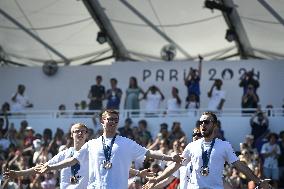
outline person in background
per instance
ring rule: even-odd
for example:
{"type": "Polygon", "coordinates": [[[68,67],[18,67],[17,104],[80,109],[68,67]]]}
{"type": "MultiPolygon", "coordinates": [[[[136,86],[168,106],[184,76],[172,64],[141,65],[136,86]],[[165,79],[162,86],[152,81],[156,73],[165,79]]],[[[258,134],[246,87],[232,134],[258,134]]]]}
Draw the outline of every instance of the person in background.
{"type": "Polygon", "coordinates": [[[174,113],[178,113],[178,112],[181,108],[181,103],[182,103],[181,99],[179,95],[179,91],[176,87],[172,87],[172,92],[171,90],[172,96],[172,97],[167,100],[167,112],[165,113],[169,114],[174,113]]]}
{"type": "Polygon", "coordinates": [[[279,145],[277,144],[278,136],[276,133],[270,133],[268,137],[268,142],[264,144],[263,145],[261,149],[261,155],[263,156],[264,160],[263,169],[263,173],[266,178],[272,179],[273,184],[273,188],[277,189],[278,187],[279,176],[278,157],[279,157],[281,153],[279,145]]]}
{"type": "Polygon", "coordinates": [[[249,114],[251,114],[255,112],[255,110],[245,110],[248,109],[256,109],[258,106],[259,98],[255,91],[255,90],[254,86],[250,84],[251,85],[248,85],[247,89],[242,97],[242,101],[241,104],[243,111],[242,111],[244,115],[249,114]]]}
{"type": "Polygon", "coordinates": [[[187,96],[190,97],[188,96],[194,95],[197,103],[197,106],[200,107],[200,85],[202,64],[203,56],[202,58],[199,54],[199,60],[198,69],[189,68],[191,69],[186,77],[185,76],[184,83],[187,88],[187,92],[188,92],[187,96]]]}
{"type": "Polygon", "coordinates": [[[259,87],[259,81],[255,79],[254,79],[253,75],[254,77],[254,72],[252,71],[248,71],[250,72],[245,72],[243,76],[242,75],[241,80],[239,84],[240,87],[243,87],[243,95],[247,94],[247,93],[249,86],[252,86],[255,94],[256,94],[256,92],[259,87]]]}
{"type": "Polygon", "coordinates": [[[103,76],[99,75],[97,76],[96,77],[96,84],[91,86],[90,90],[88,94],[88,98],[90,99],[89,108],[89,110],[101,110],[103,106],[103,101],[105,98],[105,87],[101,84],[102,82],[102,77],[103,76]]]}
{"type": "Polygon", "coordinates": [[[284,187],[284,130],[282,130],[279,134],[280,142],[279,140],[279,145],[281,153],[278,159],[279,171],[279,185],[280,187],[284,187]]]}
{"type": "Polygon", "coordinates": [[[213,84],[208,93],[208,97],[210,98],[208,105],[208,110],[215,112],[220,111],[222,110],[225,100],[226,93],[223,89],[222,91],[222,85],[223,83],[221,79],[216,79],[213,84]]]}
{"type": "MultiPolygon", "coordinates": [[[[140,100],[142,100],[144,96],[144,91],[138,85],[136,77],[132,76],[129,80],[129,85],[126,91],[125,104],[124,109],[129,110],[139,110],[140,108],[140,100]],[[140,94],[142,94],[142,97],[139,97],[140,94]]],[[[135,113],[139,113],[137,112],[132,112],[135,113]]]]}
{"type": "Polygon", "coordinates": [[[117,87],[117,79],[115,78],[111,78],[110,81],[111,88],[106,91],[106,98],[107,100],[106,109],[114,109],[119,110],[120,106],[121,99],[122,95],[122,91],[121,89],[117,87]]]}
{"type": "Polygon", "coordinates": [[[12,102],[11,107],[11,111],[14,112],[20,112],[26,110],[28,108],[32,108],[33,106],[32,102],[31,104],[28,97],[25,93],[25,91],[26,87],[22,84],[19,84],[17,90],[17,92],[13,94],[11,100],[12,102]]]}
{"type": "Polygon", "coordinates": [[[145,110],[147,111],[147,115],[155,115],[155,112],[160,109],[160,105],[161,103],[165,98],[163,94],[159,88],[157,86],[153,85],[148,88],[149,89],[145,92],[144,97],[145,101],[146,100],[145,110]]]}

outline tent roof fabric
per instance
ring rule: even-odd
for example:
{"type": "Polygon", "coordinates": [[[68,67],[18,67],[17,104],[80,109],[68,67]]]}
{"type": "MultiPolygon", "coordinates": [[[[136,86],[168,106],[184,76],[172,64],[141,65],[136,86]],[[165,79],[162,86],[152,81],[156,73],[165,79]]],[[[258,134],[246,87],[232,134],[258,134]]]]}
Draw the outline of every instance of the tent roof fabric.
{"type": "Polygon", "coordinates": [[[239,59],[243,58],[284,59],[284,1],[274,0],[258,0],[254,1],[232,0],[214,0],[218,4],[226,8],[231,7],[231,12],[212,9],[205,7],[205,1],[214,1],[212,0],[148,0],[144,1],[136,0],[47,0],[43,1],[33,0],[18,1],[20,0],[1,0],[0,5],[0,65],[15,65],[40,66],[47,61],[53,60],[62,65],[74,65],[91,64],[99,62],[108,63],[119,60],[157,61],[165,60],[196,60],[200,54],[206,60],[239,59]],[[96,39],[99,30],[108,36],[108,43],[99,44],[96,39]],[[229,28],[236,34],[231,43],[225,39],[225,34],[229,28]],[[172,52],[174,56],[168,59],[168,52],[172,52]]]}

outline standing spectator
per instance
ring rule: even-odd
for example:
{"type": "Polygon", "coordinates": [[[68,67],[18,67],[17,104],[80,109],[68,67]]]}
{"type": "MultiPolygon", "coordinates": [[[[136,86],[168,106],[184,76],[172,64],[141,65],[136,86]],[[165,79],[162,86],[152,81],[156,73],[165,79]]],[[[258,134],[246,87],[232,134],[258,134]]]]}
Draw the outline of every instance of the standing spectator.
{"type": "Polygon", "coordinates": [[[208,105],[208,110],[216,112],[217,111],[221,111],[223,107],[225,100],[226,93],[225,91],[221,89],[223,83],[221,79],[216,79],[213,84],[209,92],[208,91],[208,96],[210,99],[208,105]]]}
{"type": "Polygon", "coordinates": [[[254,139],[255,145],[257,145],[258,141],[262,139],[266,134],[268,131],[269,123],[268,119],[263,112],[259,111],[252,116],[250,120],[251,131],[251,135],[253,135],[254,139]]]}
{"type": "Polygon", "coordinates": [[[0,113],[1,117],[3,115],[10,115],[9,111],[10,113],[10,104],[8,102],[4,102],[6,103],[3,103],[1,108],[0,113]]]}
{"type": "Polygon", "coordinates": [[[122,94],[122,90],[121,89],[117,87],[117,79],[115,78],[111,78],[110,81],[111,88],[107,90],[106,95],[107,103],[106,108],[109,109],[114,109],[119,110],[121,99],[122,94]]]}
{"type": "Polygon", "coordinates": [[[144,97],[144,91],[138,86],[136,77],[131,76],[129,80],[129,86],[126,91],[125,105],[125,109],[128,110],[139,110],[140,108],[140,106],[139,101],[142,100],[143,96],[142,98],[139,98],[139,94],[142,94],[144,97]]]}
{"type": "Polygon", "coordinates": [[[16,93],[12,95],[11,101],[12,101],[11,107],[11,111],[16,112],[24,111],[27,108],[32,108],[33,106],[33,104],[29,102],[29,98],[28,97],[25,93],[25,91],[26,87],[24,85],[20,84],[21,85],[18,85],[17,91],[16,93]]]}
{"type": "Polygon", "coordinates": [[[280,188],[282,186],[283,188],[284,184],[284,130],[282,131],[281,131],[279,135],[280,139],[279,144],[281,153],[278,159],[279,171],[279,182],[280,180],[279,184],[280,188]]]}
{"type": "Polygon", "coordinates": [[[188,97],[192,95],[194,95],[196,98],[197,104],[198,102],[198,108],[200,105],[200,87],[201,73],[202,63],[203,57],[199,56],[199,63],[198,68],[197,70],[192,68],[190,68],[190,70],[187,76],[184,80],[184,83],[187,88],[188,95],[187,95],[188,97]]]}
{"type": "Polygon", "coordinates": [[[132,122],[131,118],[127,118],[126,117],[124,126],[119,128],[118,131],[120,135],[121,136],[126,137],[131,139],[135,139],[134,138],[133,132],[131,126],[132,122]]]}
{"type": "Polygon", "coordinates": [[[269,140],[267,143],[263,144],[262,148],[261,149],[261,154],[263,155],[264,159],[263,169],[263,173],[266,178],[268,178],[272,179],[273,183],[273,188],[277,189],[278,187],[279,175],[278,162],[278,158],[281,152],[280,153],[280,148],[277,142],[278,137],[276,133],[270,133],[268,138],[269,140]]]}
{"type": "Polygon", "coordinates": [[[146,104],[145,109],[147,112],[147,114],[154,112],[160,109],[160,102],[164,100],[164,96],[160,89],[156,86],[154,85],[149,87],[144,96],[145,100],[146,100],[146,104]]]}
{"type": "Polygon", "coordinates": [[[105,88],[102,84],[101,86],[102,78],[102,76],[98,75],[96,78],[96,84],[91,86],[88,96],[88,97],[90,100],[89,106],[89,110],[101,110],[103,106],[103,101],[105,98],[105,88]]]}
{"type": "MultiPolygon", "coordinates": [[[[247,108],[251,109],[255,108],[254,109],[258,107],[259,98],[255,91],[255,89],[253,85],[249,85],[246,91],[242,97],[242,107],[243,109],[247,109],[247,108]]],[[[253,113],[256,111],[252,110],[243,110],[243,113],[253,113]]]]}
{"type": "Polygon", "coordinates": [[[186,103],[185,108],[188,109],[188,115],[191,116],[195,116],[197,112],[196,111],[198,108],[199,110],[199,104],[197,100],[195,95],[191,94],[191,95],[186,97],[186,103]]]}
{"type": "Polygon", "coordinates": [[[181,100],[179,96],[179,91],[176,87],[172,87],[172,97],[167,100],[167,113],[176,113],[180,110],[181,106],[181,100]]]}
{"type": "Polygon", "coordinates": [[[254,72],[252,71],[248,71],[250,72],[245,72],[243,76],[242,75],[241,80],[239,84],[240,87],[243,87],[243,95],[245,95],[246,94],[248,89],[250,85],[253,86],[254,92],[255,94],[259,86],[259,81],[254,79],[253,76],[254,76],[254,72]]]}

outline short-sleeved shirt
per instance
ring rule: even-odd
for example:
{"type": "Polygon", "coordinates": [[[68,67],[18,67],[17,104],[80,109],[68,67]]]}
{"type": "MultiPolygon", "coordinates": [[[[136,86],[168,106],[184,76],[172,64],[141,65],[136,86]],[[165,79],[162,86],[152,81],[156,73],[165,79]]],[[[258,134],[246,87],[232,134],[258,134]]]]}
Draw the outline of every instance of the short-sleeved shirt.
{"type": "MultiPolygon", "coordinates": [[[[75,176],[78,178],[79,182],[80,183],[75,184],[71,184],[70,181],[71,176],[73,176],[71,172],[71,167],[67,167],[62,169],[60,172],[60,189],[75,189],[86,188],[88,183],[88,168],[89,166],[87,161],[85,162],[80,162],[80,166],[78,172],[75,176]]],[[[60,162],[78,153],[73,147],[71,147],[67,149],[60,152],[56,155],[50,160],[48,162],[49,165],[55,164],[60,162]]]]}
{"type": "Polygon", "coordinates": [[[261,154],[265,154],[270,153],[274,150],[276,150],[276,153],[277,155],[265,157],[264,160],[264,162],[263,167],[268,168],[274,169],[278,169],[278,161],[277,156],[279,156],[281,152],[280,149],[279,145],[277,143],[273,144],[271,144],[268,142],[264,144],[263,145],[261,149],[261,154]]]}
{"type": "Polygon", "coordinates": [[[232,163],[237,161],[238,159],[230,143],[223,141],[219,139],[215,139],[215,143],[212,149],[208,165],[209,169],[209,176],[202,176],[200,172],[203,165],[202,154],[202,150],[201,145],[204,143],[204,150],[208,150],[210,147],[210,143],[205,142],[203,138],[190,143],[187,145],[184,151],[182,156],[187,159],[191,163],[192,167],[192,172],[190,175],[189,183],[187,188],[196,189],[204,189],[202,188],[211,189],[223,189],[223,182],[222,178],[224,166],[224,162],[232,163]]]}
{"type": "MultiPolygon", "coordinates": [[[[131,166],[133,161],[144,161],[145,156],[147,149],[141,146],[132,140],[121,136],[116,136],[112,149],[111,154],[110,162],[112,163],[112,167],[109,169],[104,169],[103,165],[105,161],[105,158],[102,141],[102,136],[98,138],[91,140],[84,144],[79,153],[74,155],[74,156],[80,163],[88,161],[90,166],[89,167],[89,179],[88,188],[97,189],[124,189],[128,188],[128,184],[129,170],[131,166]]],[[[107,146],[110,146],[112,138],[105,138],[105,142],[107,146]]]]}

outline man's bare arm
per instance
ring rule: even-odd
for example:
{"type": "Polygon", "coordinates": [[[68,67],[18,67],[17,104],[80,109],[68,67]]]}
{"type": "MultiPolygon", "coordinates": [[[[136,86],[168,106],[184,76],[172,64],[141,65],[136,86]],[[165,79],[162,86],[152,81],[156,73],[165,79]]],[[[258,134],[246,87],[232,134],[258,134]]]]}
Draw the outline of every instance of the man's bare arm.
{"type": "Polygon", "coordinates": [[[64,168],[69,167],[76,164],[76,163],[80,163],[79,162],[76,158],[72,157],[69,158],[64,160],[58,163],[51,165],[49,165],[46,163],[43,165],[38,169],[36,169],[36,171],[42,173],[52,170],[59,170],[64,168]]]}
{"type": "Polygon", "coordinates": [[[272,187],[269,184],[270,179],[269,181],[268,179],[262,180],[256,176],[250,168],[242,162],[238,160],[239,161],[234,162],[232,165],[236,167],[237,170],[241,172],[245,175],[246,175],[246,177],[256,183],[259,187],[260,188],[267,189],[272,187]]]}

